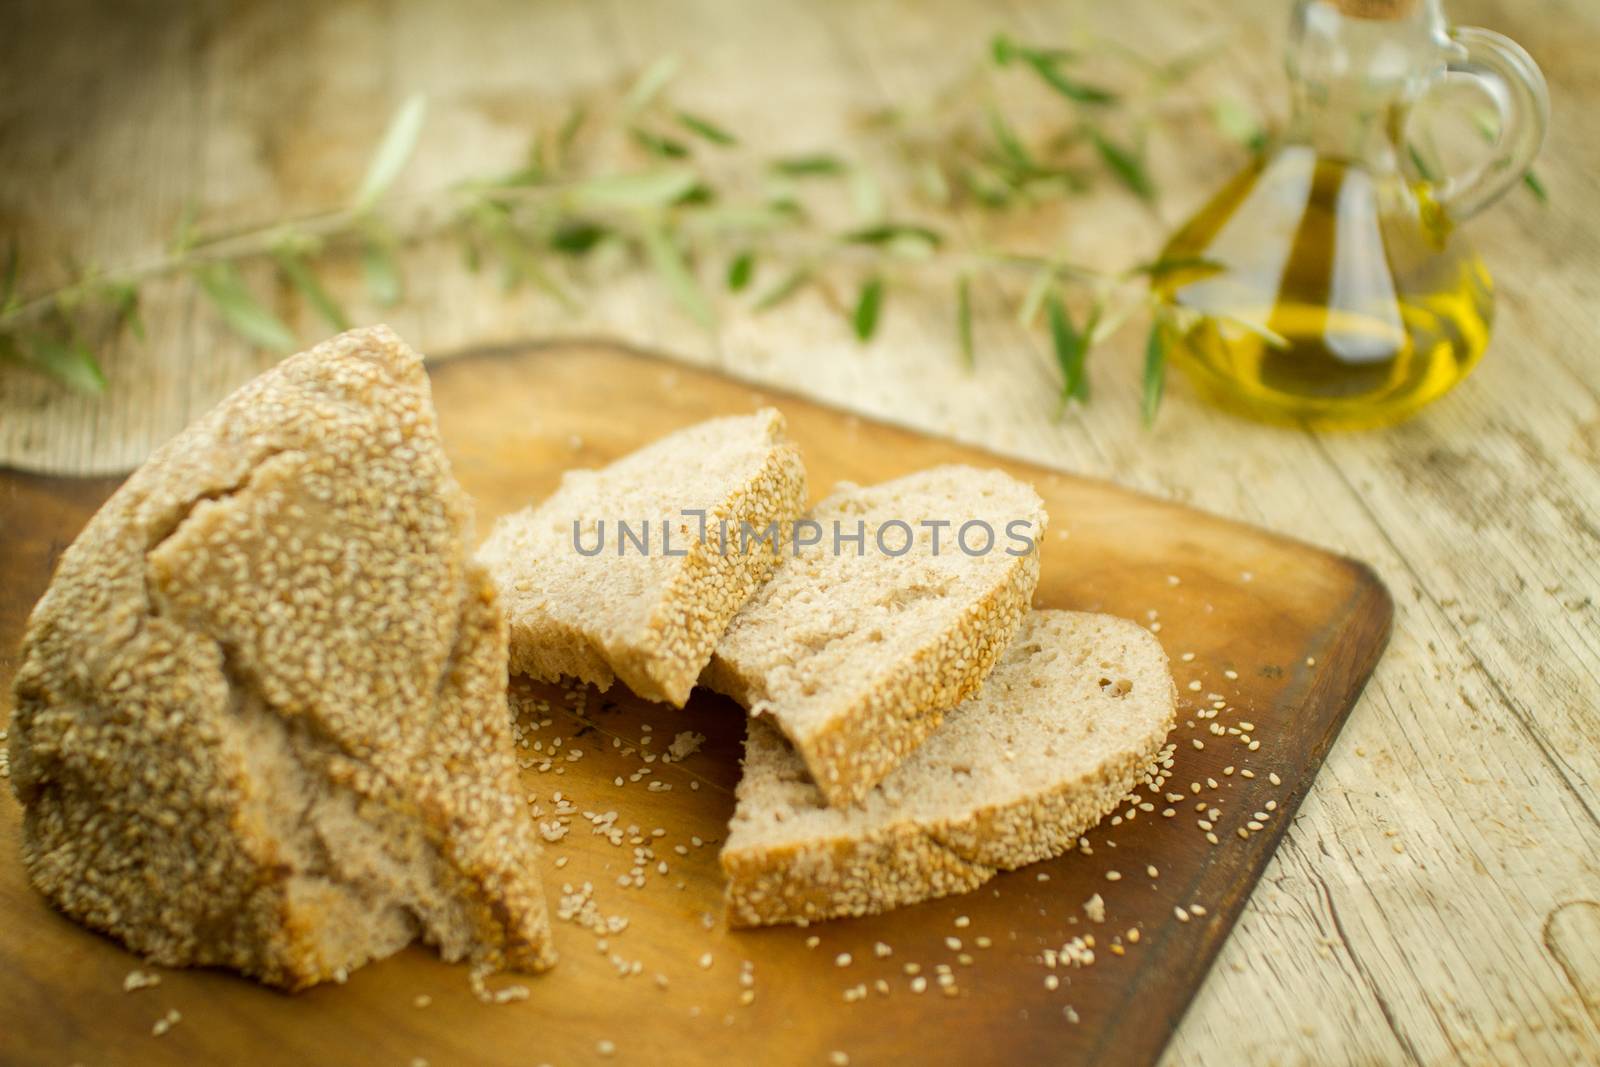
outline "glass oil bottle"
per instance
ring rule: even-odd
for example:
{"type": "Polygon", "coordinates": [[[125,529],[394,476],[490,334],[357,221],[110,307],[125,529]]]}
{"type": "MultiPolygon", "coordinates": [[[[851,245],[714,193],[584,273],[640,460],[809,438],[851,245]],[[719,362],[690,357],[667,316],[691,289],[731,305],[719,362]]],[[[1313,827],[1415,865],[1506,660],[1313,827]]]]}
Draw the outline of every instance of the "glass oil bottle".
{"type": "Polygon", "coordinates": [[[1293,114],[1285,133],[1173,235],[1160,258],[1165,267],[1155,281],[1174,359],[1212,400],[1253,417],[1325,428],[1360,428],[1399,421],[1449,391],[1474,368],[1488,345],[1494,305],[1491,276],[1456,224],[1496,199],[1525,172],[1542,139],[1548,107],[1539,71],[1517,45],[1488,31],[1446,28],[1437,0],[1300,0],[1294,7],[1289,64],[1293,93],[1293,114]],[[1459,178],[1430,181],[1416,173],[1405,130],[1412,104],[1444,77],[1475,77],[1500,109],[1500,132],[1490,157],[1459,178]]]}

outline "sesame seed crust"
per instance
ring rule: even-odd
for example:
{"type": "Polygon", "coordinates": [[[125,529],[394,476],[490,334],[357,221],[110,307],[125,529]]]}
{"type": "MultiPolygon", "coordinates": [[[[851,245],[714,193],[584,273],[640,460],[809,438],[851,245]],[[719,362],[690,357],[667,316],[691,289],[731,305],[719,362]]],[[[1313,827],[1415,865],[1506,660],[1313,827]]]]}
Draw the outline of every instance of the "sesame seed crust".
{"type": "Polygon", "coordinates": [[[751,721],[736,812],[722,859],[729,922],[736,927],[796,922],[879,913],[906,904],[972,890],[998,873],[1065,853],[1133,789],[1157,756],[1175,719],[1175,693],[1161,648],[1151,636],[1127,621],[1059,611],[1033,612],[981,694],[950,712],[945,729],[883,781],[860,809],[830,809],[776,729],[758,720],[751,721]],[[1071,745],[1070,734],[1052,735],[1045,722],[1060,714],[1076,715],[1080,740],[1092,739],[1093,755],[1043,762],[1024,790],[1010,784],[974,786],[970,796],[952,788],[953,774],[1010,762],[1014,754],[1002,748],[1010,731],[1048,756],[1051,743],[1071,745]],[[1058,707],[1067,690],[1049,648],[1095,651],[1074,661],[1076,697],[1058,707]],[[1138,698],[1096,685],[1091,677],[1103,673],[1112,678],[1125,674],[1142,679],[1138,698]],[[965,719],[989,719],[992,726],[970,729],[965,719]]]}
{"type": "Polygon", "coordinates": [[[506,631],[485,573],[470,563],[471,504],[448,470],[420,357],[384,326],[347,332],[260,375],[154,454],[104,505],[65,554],[24,635],[10,738],[13,789],[24,806],[23,859],[33,885],[63,912],[160,964],[224,966],[291,990],[341,976],[422,936],[450,960],[468,957],[482,967],[539,970],[553,962],[533,828],[518,803],[505,686],[506,631]]]}
{"type": "Polygon", "coordinates": [[[806,478],[798,448],[786,438],[783,415],[770,407],[752,415],[715,419],[680,430],[598,471],[572,472],[549,500],[500,520],[479,553],[501,592],[510,622],[511,670],[547,682],[570,676],[605,690],[618,677],[638,696],[682,707],[727,623],[774,568],[776,554],[753,543],[751,552],[740,551],[741,523],[762,531],[775,521],[784,532],[805,504],[806,478]],[[653,541],[650,555],[618,555],[612,545],[596,557],[582,557],[568,540],[574,520],[585,523],[585,543],[592,543],[595,521],[672,521],[673,556],[653,541]],[[698,519],[681,515],[685,508],[705,510],[706,538],[699,538],[698,519]],[[724,553],[719,532],[725,522],[729,542],[724,553]]]}
{"type": "MultiPolygon", "coordinates": [[[[792,615],[795,598],[805,604],[818,572],[803,555],[782,559],[770,584],[736,617],[700,680],[758,715],[769,715],[791,740],[830,805],[849,805],[860,801],[938,727],[946,711],[977,691],[1014,636],[1029,607],[1039,576],[1038,540],[1048,518],[1034,489],[1000,472],[946,466],[866,489],[848,486],[819,504],[812,514],[823,525],[848,516],[916,522],[928,515],[943,517],[949,483],[961,484],[954,496],[970,493],[976,507],[987,507],[997,528],[1014,519],[1027,519],[1035,547],[1020,557],[996,552],[952,565],[963,574],[957,594],[928,598],[927,604],[940,615],[937,626],[907,645],[875,647],[828,678],[805,677],[810,650],[792,615]],[[823,715],[799,713],[797,696],[808,698],[820,686],[833,701],[823,715]],[[1000,510],[994,499],[1009,499],[1011,511],[1000,510]]],[[[878,596],[907,580],[898,560],[890,560],[879,571],[883,587],[854,595],[878,596]]],[[[853,605],[847,628],[858,629],[853,605]]],[[[860,561],[863,570],[879,561],[860,561]]],[[[912,590],[925,579],[912,577],[912,590]]]]}

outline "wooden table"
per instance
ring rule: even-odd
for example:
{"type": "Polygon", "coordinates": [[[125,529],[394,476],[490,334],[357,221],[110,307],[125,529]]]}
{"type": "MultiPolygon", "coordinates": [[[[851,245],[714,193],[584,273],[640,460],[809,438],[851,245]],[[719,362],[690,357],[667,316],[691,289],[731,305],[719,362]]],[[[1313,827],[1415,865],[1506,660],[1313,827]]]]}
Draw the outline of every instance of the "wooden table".
{"type": "MultiPolygon", "coordinates": [[[[714,342],[660,300],[648,279],[622,279],[570,317],[533,292],[509,296],[461,270],[453,247],[422,248],[409,260],[410,294],[387,319],[428,352],[548,335],[610,334],[862,412],[1048,464],[1098,475],[1286,532],[1370,561],[1390,585],[1399,608],[1392,647],[1168,1053],[1170,1062],[1575,1062],[1600,1051],[1600,638],[1595,599],[1600,586],[1600,416],[1592,338],[1600,319],[1600,79],[1600,10],[1581,0],[1452,3],[1457,19],[1503,30],[1528,46],[1551,78],[1555,118],[1541,166],[1551,204],[1517,194],[1471,228],[1500,282],[1496,343],[1473,379],[1417,420],[1387,432],[1329,437],[1247,424],[1203,407],[1178,380],[1153,431],[1139,428],[1137,330],[1096,354],[1093,404],[1055,419],[1055,374],[1038,329],[1022,330],[995,294],[978,288],[978,369],[960,368],[942,293],[891,302],[879,342],[861,350],[826,300],[810,295],[761,318],[730,317],[714,342]]],[[[533,121],[555,122],[573,92],[618,82],[664,52],[684,56],[678,99],[725,121],[763,151],[852,150],[859,136],[851,117],[890,101],[923,97],[969,68],[995,29],[1050,42],[1087,30],[1164,56],[1213,38],[1226,56],[1201,75],[1187,131],[1157,144],[1153,164],[1164,193],[1156,212],[1109,191],[1048,220],[1052,241],[1112,267],[1145,255],[1239,160],[1200,119],[1214,90],[1281,107],[1278,51],[1287,4],[1273,0],[1129,0],[1125,4],[840,2],[505,3],[172,5],[163,15],[87,3],[8,5],[0,49],[0,231],[17,233],[30,260],[124,262],[156,251],[192,200],[208,225],[251,224],[338,203],[359,180],[378,130],[408,92],[427,91],[433,114],[402,194],[516,162],[533,121]]],[[[112,387],[93,401],[0,367],[0,464],[71,474],[122,470],[270,359],[227,337],[184,284],[152,293],[147,343],[120,342],[104,354],[112,387]]],[[[280,307],[306,339],[323,329],[284,294],[280,307]]],[[[376,317],[349,285],[356,317],[376,317]]]]}

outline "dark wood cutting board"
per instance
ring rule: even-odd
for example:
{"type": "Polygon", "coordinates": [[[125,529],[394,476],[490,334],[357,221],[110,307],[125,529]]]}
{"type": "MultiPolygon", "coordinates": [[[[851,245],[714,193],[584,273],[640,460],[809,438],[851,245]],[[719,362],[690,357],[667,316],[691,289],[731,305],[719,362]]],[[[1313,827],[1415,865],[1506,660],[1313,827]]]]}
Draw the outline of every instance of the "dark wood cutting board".
{"type": "MultiPolygon", "coordinates": [[[[855,1064],[1033,1062],[1148,1063],[1156,1058],[1190,1001],[1385,646],[1393,609],[1385,589],[1365,565],[1257,529],[1093,481],[862,420],[825,407],[611,347],[566,345],[480,353],[437,365],[432,376],[446,442],[459,477],[478,502],[480,534],[497,516],[547,494],[567,467],[600,465],[675,428],[715,415],[777,405],[804,451],[814,499],[842,478],[868,483],[948,461],[998,466],[1035,484],[1051,514],[1036,605],[1109,611],[1152,625],[1171,656],[1181,699],[1170,794],[1088,834],[1092,849],[1001,876],[975,892],[867,919],[749,932],[730,932],[721,921],[717,848],[731,811],[743,725],[736,707],[701,692],[684,712],[641,702],[622,692],[586,695],[580,711],[556,688],[516,693],[551,703],[536,740],[585,750],[583,758],[526,770],[523,783],[550,819],[556,790],[578,807],[566,837],[548,847],[542,872],[553,905],[588,881],[599,912],[629,920],[606,944],[576,921],[554,922],[561,963],[544,977],[491,979],[492,988],[525,985],[527,998],[486,1005],[473,997],[465,973],[419,947],[293,998],[218,971],[162,971],[159,986],[125,994],[122,981],[141,961],[58,916],[28,886],[18,862],[19,810],[8,789],[0,807],[0,1061],[31,1064],[378,1063],[568,1064],[594,1062],[729,1063],[855,1064]],[[681,763],[641,762],[686,730],[706,735],[703,747],[681,763]],[[1046,967],[1045,952],[1092,936],[1092,965],[1046,967]],[[613,845],[580,812],[612,812],[639,831],[613,845]],[[645,887],[621,887],[639,846],[652,849],[645,887]],[[152,1024],[175,1008],[182,1019],[161,1037],[152,1024]],[[1099,893],[1105,921],[1092,922],[1083,904],[1099,893]],[[955,975],[955,995],[940,992],[938,966],[955,975]],[[1207,840],[1199,804],[1219,811],[1207,840]],[[914,993],[910,963],[929,983],[914,993]],[[1224,701],[1214,720],[1196,715],[1224,701]]],[[[58,557],[117,480],[59,480],[0,473],[0,678],[7,717],[18,636],[58,557]]]]}

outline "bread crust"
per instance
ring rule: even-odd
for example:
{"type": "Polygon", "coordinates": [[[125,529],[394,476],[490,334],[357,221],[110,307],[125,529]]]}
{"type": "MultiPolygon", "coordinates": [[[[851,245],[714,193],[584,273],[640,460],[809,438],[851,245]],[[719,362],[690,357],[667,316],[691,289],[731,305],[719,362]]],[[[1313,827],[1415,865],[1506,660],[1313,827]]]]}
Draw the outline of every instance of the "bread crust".
{"type": "Polygon", "coordinates": [[[485,573],[470,563],[471,507],[443,455],[421,359],[385,327],[344,334],[257,377],[152,456],[103,506],[67,551],[25,631],[9,738],[13,787],[23,806],[23,860],[33,885],[62,911],[162,965],[222,965],[291,990],[341,976],[422,936],[447,958],[534,971],[553,963],[534,834],[519,800],[505,687],[506,630],[485,573]]]}
{"type": "MultiPolygon", "coordinates": [[[[729,925],[744,927],[876,914],[902,905],[973,890],[998,873],[1062,854],[1131,793],[1155,762],[1175,721],[1176,691],[1168,674],[1157,718],[1109,759],[1076,777],[1060,780],[1038,793],[982,804],[955,816],[926,823],[910,813],[866,830],[848,828],[799,842],[738,846],[732,836],[719,858],[727,881],[725,900],[729,925]]],[[[1165,671],[1166,657],[1152,637],[1134,624],[1124,623],[1129,634],[1149,646],[1165,671]]]]}
{"type": "MultiPolygon", "coordinates": [[[[676,531],[684,555],[658,559],[657,566],[665,578],[641,627],[612,632],[597,624],[591,604],[562,605],[571,610],[552,611],[543,598],[594,593],[578,578],[573,591],[523,588],[540,580],[527,566],[528,547],[519,531],[547,521],[565,506],[558,494],[550,500],[501,520],[480,553],[503,594],[511,624],[510,669],[534,679],[553,682],[568,676],[605,690],[619,677],[637,696],[682,708],[729,620],[773,570],[775,555],[765,550],[741,552],[736,538],[742,522],[762,530],[775,521],[784,529],[805,506],[806,475],[798,448],[784,437],[784,417],[773,408],[748,418],[761,420],[768,447],[756,469],[718,501],[680,500],[674,507],[705,506],[707,536],[703,541],[687,523],[676,531]],[[731,544],[724,553],[715,534],[725,519],[731,544]]],[[[673,436],[647,447],[671,447],[673,436]]]]}

